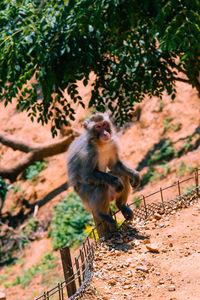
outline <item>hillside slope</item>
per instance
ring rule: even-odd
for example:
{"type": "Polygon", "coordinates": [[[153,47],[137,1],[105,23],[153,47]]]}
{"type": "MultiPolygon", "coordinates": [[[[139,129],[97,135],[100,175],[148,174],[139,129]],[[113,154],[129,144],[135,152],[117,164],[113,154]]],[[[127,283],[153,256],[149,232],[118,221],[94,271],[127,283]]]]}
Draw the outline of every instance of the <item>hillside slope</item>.
{"type": "MultiPolygon", "coordinates": [[[[173,104],[166,94],[162,100],[156,98],[146,99],[140,105],[142,110],[140,120],[124,127],[119,134],[121,146],[121,158],[140,171],[141,175],[144,175],[143,184],[140,189],[129,196],[129,202],[133,201],[137,196],[146,195],[157,190],[161,187],[167,186],[181,178],[187,176],[194,167],[200,166],[199,154],[200,136],[200,100],[195,89],[183,83],[178,83],[178,94],[173,104]]],[[[7,196],[3,212],[5,214],[9,211],[13,216],[18,214],[22,211],[25,215],[29,213],[30,209],[27,203],[32,204],[38,203],[40,206],[37,215],[38,220],[44,224],[44,230],[39,239],[30,244],[31,248],[27,248],[20,254],[24,264],[12,266],[12,274],[9,275],[8,267],[2,266],[0,270],[0,291],[6,291],[9,300],[16,299],[31,299],[56,283],[55,278],[41,284],[41,275],[36,276],[25,289],[20,285],[5,287],[5,282],[10,282],[16,273],[27,267],[30,267],[37,263],[45,253],[49,253],[52,249],[51,242],[47,235],[49,223],[52,216],[52,209],[59,200],[61,196],[69,193],[62,188],[58,192],[57,188],[63,185],[67,179],[65,161],[65,153],[46,159],[47,164],[47,168],[41,172],[40,176],[36,183],[31,183],[21,178],[14,183],[15,189],[10,189],[7,196]],[[7,279],[2,279],[4,275],[7,279]]],[[[0,102],[0,129],[12,134],[31,141],[43,143],[52,141],[50,130],[50,124],[43,127],[39,124],[33,123],[26,117],[26,113],[16,111],[13,105],[9,105],[6,109],[0,102]]],[[[10,166],[24,155],[18,151],[14,151],[0,144],[0,164],[10,166]]],[[[91,90],[83,87],[80,83],[81,93],[87,103],[91,90]]],[[[84,119],[85,114],[83,110],[78,109],[78,120],[84,119]]],[[[58,266],[54,271],[55,275],[59,273],[62,280],[61,268],[58,262],[58,266]]],[[[14,226],[24,226],[20,219],[14,226]]],[[[74,126],[80,127],[79,121],[76,121],[74,126]]],[[[59,253],[54,254],[58,257],[59,253]]]]}

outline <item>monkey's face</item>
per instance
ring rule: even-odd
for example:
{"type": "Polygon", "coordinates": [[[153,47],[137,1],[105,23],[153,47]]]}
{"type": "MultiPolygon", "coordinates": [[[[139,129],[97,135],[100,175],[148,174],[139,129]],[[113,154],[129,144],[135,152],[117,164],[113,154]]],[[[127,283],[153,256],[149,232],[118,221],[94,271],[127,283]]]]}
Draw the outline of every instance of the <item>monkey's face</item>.
{"type": "Polygon", "coordinates": [[[93,129],[97,138],[101,141],[99,142],[105,143],[109,142],[111,138],[111,131],[109,123],[107,121],[103,121],[103,122],[96,124],[93,129]]]}

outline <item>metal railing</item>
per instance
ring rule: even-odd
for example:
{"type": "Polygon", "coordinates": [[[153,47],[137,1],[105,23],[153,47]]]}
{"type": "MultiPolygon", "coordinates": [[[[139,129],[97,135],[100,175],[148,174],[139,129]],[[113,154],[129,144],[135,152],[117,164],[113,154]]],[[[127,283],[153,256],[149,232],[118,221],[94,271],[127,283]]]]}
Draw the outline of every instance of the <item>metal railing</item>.
{"type": "MultiPolygon", "coordinates": [[[[34,300],[51,300],[82,299],[84,292],[90,281],[93,273],[92,268],[95,246],[98,242],[95,233],[95,228],[93,228],[91,232],[84,241],[77,257],[72,261],[69,247],[65,247],[60,249],[62,263],[65,280],[43,294],[34,300]]],[[[199,183],[200,169],[195,169],[195,170],[192,176],[186,179],[177,182],[167,187],[163,188],[146,196],[143,196],[128,205],[137,207],[133,209],[134,217],[135,219],[144,220],[158,212],[168,212],[174,209],[188,206],[200,198],[200,187],[199,183]]],[[[120,211],[116,211],[114,215],[115,219],[117,214],[120,218],[120,211]]]]}

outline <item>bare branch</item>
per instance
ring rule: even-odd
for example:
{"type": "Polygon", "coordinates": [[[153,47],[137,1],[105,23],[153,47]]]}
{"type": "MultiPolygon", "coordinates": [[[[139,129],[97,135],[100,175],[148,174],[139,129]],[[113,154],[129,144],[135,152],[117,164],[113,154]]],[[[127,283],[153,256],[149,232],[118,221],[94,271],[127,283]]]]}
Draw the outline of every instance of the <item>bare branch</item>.
{"type": "Polygon", "coordinates": [[[20,150],[20,151],[28,153],[28,152],[32,151],[35,145],[35,143],[30,142],[23,139],[9,134],[3,131],[0,131],[0,143],[1,143],[7,146],[12,148],[14,150],[20,150]]]}
{"type": "Polygon", "coordinates": [[[75,137],[79,135],[78,131],[72,133],[68,136],[60,140],[53,143],[43,144],[39,144],[27,141],[17,137],[15,137],[7,133],[0,131],[0,142],[5,145],[15,150],[19,150],[28,153],[11,168],[5,167],[0,167],[0,176],[8,179],[12,182],[16,180],[17,176],[22,172],[29,166],[35,162],[44,158],[65,152],[75,137]]]}
{"type": "Polygon", "coordinates": [[[178,77],[174,77],[175,80],[178,81],[186,83],[190,84],[189,83],[191,82],[187,79],[185,79],[178,77]]]}

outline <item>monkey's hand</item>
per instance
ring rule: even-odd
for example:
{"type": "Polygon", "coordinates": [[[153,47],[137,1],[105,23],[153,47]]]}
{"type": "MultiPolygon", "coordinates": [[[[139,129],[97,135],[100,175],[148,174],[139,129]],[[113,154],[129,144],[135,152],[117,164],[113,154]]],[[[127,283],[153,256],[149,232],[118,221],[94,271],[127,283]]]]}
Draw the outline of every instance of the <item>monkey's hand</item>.
{"type": "Polygon", "coordinates": [[[121,180],[117,177],[113,177],[111,183],[111,185],[115,188],[116,192],[121,192],[124,188],[124,186],[121,180]]]}
{"type": "Polygon", "coordinates": [[[138,188],[140,186],[141,180],[139,173],[135,171],[133,177],[129,179],[130,183],[133,188],[138,188]]]}

